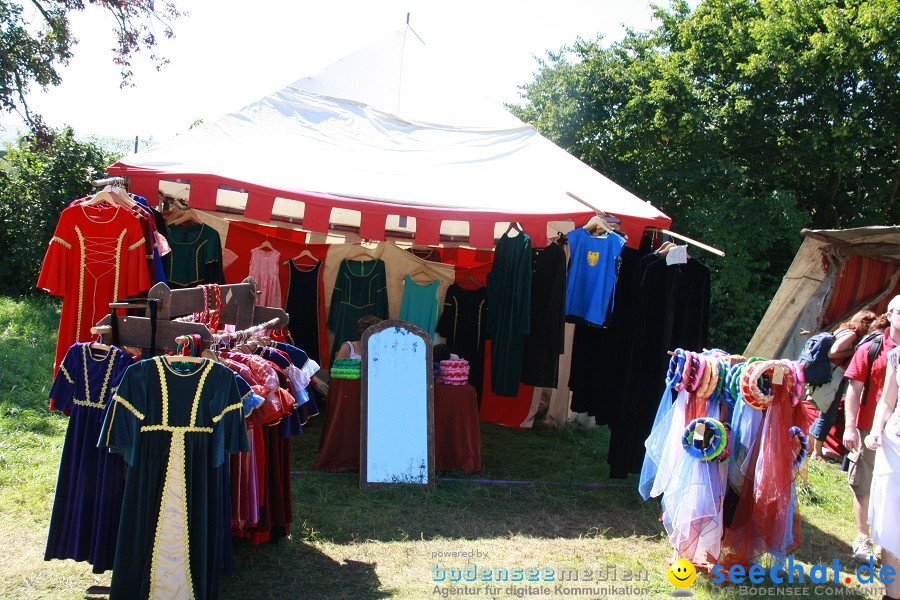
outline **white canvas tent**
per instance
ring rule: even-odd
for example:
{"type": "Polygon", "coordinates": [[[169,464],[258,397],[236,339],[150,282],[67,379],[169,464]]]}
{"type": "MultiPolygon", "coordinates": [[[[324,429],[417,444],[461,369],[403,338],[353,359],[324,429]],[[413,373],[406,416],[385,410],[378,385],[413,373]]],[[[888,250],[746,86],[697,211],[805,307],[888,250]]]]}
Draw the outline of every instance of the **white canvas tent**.
{"type": "Polygon", "coordinates": [[[111,175],[130,177],[130,191],[155,201],[162,181],[190,185],[190,206],[199,209],[241,211],[247,219],[269,221],[275,216],[302,222],[304,230],[325,233],[331,226],[358,228],[360,237],[373,240],[412,235],[417,243],[434,244],[449,238],[477,247],[492,247],[498,230],[502,232],[508,221],[519,221],[538,246],[546,243],[548,223],[556,221],[586,222],[595,212],[573,196],[620,219],[622,228],[635,248],[645,227],[667,228],[671,221],[666,215],[565,152],[497,104],[473,94],[435,67],[417,36],[408,29],[345,58],[313,76],[304,78],[234,113],[191,130],[149,150],[124,158],[107,169],[111,175]]]}
{"type": "Polygon", "coordinates": [[[838,230],[803,230],[804,240],[782,283],[744,353],[745,355],[796,359],[807,338],[799,332],[830,330],[859,310],[869,309],[881,314],[892,297],[900,292],[900,226],[883,226],[838,230]]]}

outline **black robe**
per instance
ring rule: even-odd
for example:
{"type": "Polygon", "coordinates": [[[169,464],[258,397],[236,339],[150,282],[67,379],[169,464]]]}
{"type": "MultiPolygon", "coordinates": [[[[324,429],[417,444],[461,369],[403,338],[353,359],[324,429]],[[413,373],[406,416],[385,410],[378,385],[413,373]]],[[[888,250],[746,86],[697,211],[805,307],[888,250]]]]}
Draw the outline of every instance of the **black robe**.
{"type": "Polygon", "coordinates": [[[559,356],[564,352],[566,281],[566,257],[565,250],[557,244],[551,243],[544,249],[533,249],[530,333],[525,337],[523,362],[521,382],[532,386],[553,388],[557,387],[559,356]]]}
{"type": "Polygon", "coordinates": [[[626,478],[629,473],[640,473],[644,454],[644,443],[650,432],[662,392],[669,359],[667,352],[679,347],[700,352],[707,344],[708,336],[710,293],[710,275],[707,267],[694,258],[681,265],[666,265],[666,259],[655,254],[649,254],[641,259],[641,275],[632,323],[622,343],[622,350],[628,357],[628,368],[622,372],[623,395],[618,413],[613,423],[608,459],[611,478],[626,478]]]}

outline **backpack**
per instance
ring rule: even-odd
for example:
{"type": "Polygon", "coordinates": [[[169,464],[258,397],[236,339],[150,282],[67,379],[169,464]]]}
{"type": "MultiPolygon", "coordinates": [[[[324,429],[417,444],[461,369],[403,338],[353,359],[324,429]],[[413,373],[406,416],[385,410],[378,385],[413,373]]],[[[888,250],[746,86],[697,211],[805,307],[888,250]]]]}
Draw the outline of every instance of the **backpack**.
{"type": "Polygon", "coordinates": [[[823,385],[831,381],[834,367],[828,356],[830,350],[836,338],[832,332],[822,332],[810,337],[806,342],[798,358],[798,362],[803,370],[806,383],[812,386],[823,385]]]}
{"type": "Polygon", "coordinates": [[[867,342],[872,341],[871,345],[868,352],[867,373],[860,401],[861,405],[866,404],[867,400],[868,392],[871,380],[871,373],[873,365],[883,345],[883,332],[872,332],[863,337],[856,345],[854,349],[857,349],[867,342]]]}

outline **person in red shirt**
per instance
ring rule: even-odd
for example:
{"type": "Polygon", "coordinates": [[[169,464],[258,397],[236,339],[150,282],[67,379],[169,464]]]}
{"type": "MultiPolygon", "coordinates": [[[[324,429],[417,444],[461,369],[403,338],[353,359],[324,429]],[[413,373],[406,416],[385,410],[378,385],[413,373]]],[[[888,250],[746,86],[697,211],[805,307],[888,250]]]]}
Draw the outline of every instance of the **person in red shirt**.
{"type": "Polygon", "coordinates": [[[859,562],[866,563],[872,556],[876,562],[880,562],[875,554],[873,542],[869,536],[868,506],[875,452],[864,445],[863,440],[871,428],[876,406],[884,385],[888,356],[888,352],[900,344],[900,294],[889,302],[887,315],[891,325],[884,334],[882,346],[871,367],[870,383],[866,395],[862,397],[869,366],[869,350],[872,342],[865,343],[857,349],[844,375],[850,382],[845,400],[845,424],[843,443],[849,452],[850,467],[848,474],[848,481],[854,494],[854,515],[857,526],[857,536],[852,545],[853,556],[859,562]]]}

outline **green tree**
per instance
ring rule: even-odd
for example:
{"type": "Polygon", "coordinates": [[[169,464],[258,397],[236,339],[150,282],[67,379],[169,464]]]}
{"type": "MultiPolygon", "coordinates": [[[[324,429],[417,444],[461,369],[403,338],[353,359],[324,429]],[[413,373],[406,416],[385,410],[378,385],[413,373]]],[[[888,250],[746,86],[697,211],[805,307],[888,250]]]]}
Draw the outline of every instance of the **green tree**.
{"type": "Polygon", "coordinates": [[[169,61],[153,52],[157,46],[157,29],[161,29],[164,37],[170,38],[174,35],[170,23],[181,16],[173,1],[135,0],[68,0],[33,0],[27,3],[11,0],[0,0],[0,106],[3,110],[19,112],[32,128],[41,131],[43,127],[40,117],[29,110],[25,97],[32,83],[44,89],[62,82],[56,67],[69,63],[77,40],[70,26],[69,15],[74,11],[82,11],[88,6],[98,7],[112,15],[115,25],[113,29],[116,40],[112,59],[120,68],[123,86],[129,85],[132,77],[131,62],[134,54],[144,49],[150,52],[150,58],[159,69],[169,61]]]}
{"type": "Polygon", "coordinates": [[[53,235],[60,213],[73,199],[87,195],[92,191],[90,180],[105,176],[105,167],[115,161],[115,157],[108,154],[94,144],[76,141],[71,128],[56,132],[36,143],[34,136],[23,137],[0,161],[0,249],[0,287],[5,295],[24,294],[34,289],[48,242],[53,235]]]}
{"type": "Polygon", "coordinates": [[[651,31],[630,31],[621,42],[604,47],[599,40],[580,40],[543,60],[533,81],[523,87],[524,104],[513,111],[570,152],[670,215],[676,229],[727,251],[725,259],[698,255],[713,271],[712,339],[715,345],[738,350],[747,342],[799,246],[801,227],[830,228],[899,222],[900,214],[896,201],[900,179],[900,4],[894,0],[705,0],[692,11],[684,0],[676,0],[666,9],[654,9],[660,25],[651,31]]]}

